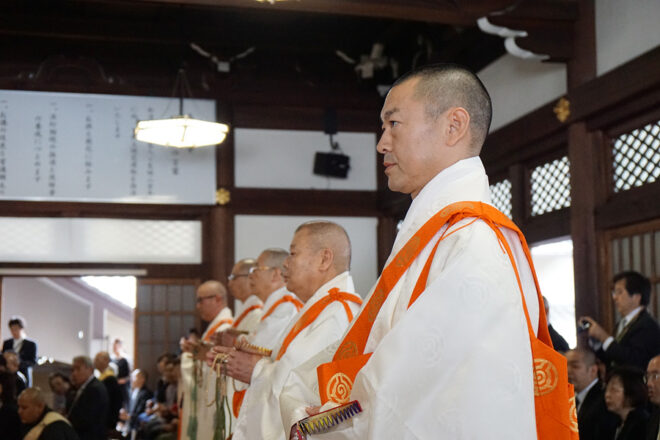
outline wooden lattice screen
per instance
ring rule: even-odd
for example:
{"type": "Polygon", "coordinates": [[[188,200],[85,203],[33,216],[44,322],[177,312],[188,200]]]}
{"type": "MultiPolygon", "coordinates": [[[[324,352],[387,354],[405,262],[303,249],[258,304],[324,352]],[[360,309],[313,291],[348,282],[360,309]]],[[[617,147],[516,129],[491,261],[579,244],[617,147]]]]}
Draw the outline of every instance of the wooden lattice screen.
{"type": "Polygon", "coordinates": [[[612,141],[613,191],[618,192],[624,191],[650,183],[654,182],[660,178],[660,121],[657,121],[620,135],[612,141]]]}
{"type": "Polygon", "coordinates": [[[536,216],[565,208],[570,207],[571,199],[570,193],[571,189],[570,182],[570,164],[567,155],[563,157],[550,161],[535,167],[531,172],[531,215],[536,216]]]}

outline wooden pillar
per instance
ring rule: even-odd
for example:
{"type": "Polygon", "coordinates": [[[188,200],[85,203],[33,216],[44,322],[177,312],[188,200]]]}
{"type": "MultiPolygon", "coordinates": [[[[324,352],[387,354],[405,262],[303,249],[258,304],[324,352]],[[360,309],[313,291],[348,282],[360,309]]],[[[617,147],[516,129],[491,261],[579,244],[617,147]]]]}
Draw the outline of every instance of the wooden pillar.
{"type": "MultiPolygon", "coordinates": [[[[204,257],[205,277],[209,279],[215,279],[225,284],[234,262],[234,211],[231,207],[231,199],[234,187],[234,129],[232,125],[232,106],[219,100],[217,106],[217,120],[230,124],[230,130],[227,137],[223,143],[216,147],[216,190],[227,190],[230,199],[229,203],[214,206],[205,220],[205,225],[203,239],[203,253],[204,257]]],[[[233,306],[233,297],[229,297],[230,306],[233,306]]]]}
{"type": "Polygon", "coordinates": [[[390,216],[383,216],[378,218],[377,234],[378,246],[377,250],[378,254],[378,267],[379,273],[382,271],[392,249],[396,237],[398,220],[394,217],[390,216]]]}

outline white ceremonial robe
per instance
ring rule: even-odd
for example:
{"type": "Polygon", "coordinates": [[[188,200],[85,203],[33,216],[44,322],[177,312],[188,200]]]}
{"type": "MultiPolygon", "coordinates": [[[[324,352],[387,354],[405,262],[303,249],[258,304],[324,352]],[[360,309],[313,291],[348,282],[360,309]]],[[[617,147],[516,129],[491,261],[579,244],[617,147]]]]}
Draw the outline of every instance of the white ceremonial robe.
{"type": "MultiPolygon", "coordinates": [[[[409,300],[422,269],[445,227],[428,244],[397,283],[377,315],[366,343],[365,353],[374,353],[355,378],[350,399],[361,402],[363,412],[341,425],[336,431],[309,437],[316,439],[507,439],[536,440],[532,354],[520,292],[513,269],[494,232],[481,220],[459,230],[474,219],[465,219],[453,226],[449,232],[456,230],[439,244],[431,266],[425,290],[408,310],[409,300]]],[[[476,157],[460,161],[441,172],[424,187],[413,201],[395,241],[388,263],[424,223],[448,204],[461,201],[479,201],[490,203],[488,180],[480,159],[476,157]]],[[[292,372],[281,395],[282,421],[288,428],[305,416],[304,406],[319,404],[316,366],[332,360],[336,344],[292,372]]],[[[516,234],[504,228],[503,233],[514,254],[533,328],[537,332],[539,309],[532,274],[516,234]]],[[[331,408],[329,402],[322,409],[331,408]]]]}
{"type": "MultiPolygon", "coordinates": [[[[283,302],[276,307],[271,314],[264,319],[260,321],[254,333],[248,337],[249,342],[254,345],[264,348],[272,350],[281,338],[285,338],[284,332],[288,327],[293,317],[297,315],[298,309],[290,302],[283,302]]],[[[262,317],[271,309],[273,305],[283,297],[288,295],[298,299],[296,295],[288,291],[285,286],[271,293],[264,304],[262,317]]],[[[235,391],[243,391],[250,385],[237,380],[232,380],[233,387],[230,387],[235,391]]]]}
{"type": "MultiPolygon", "coordinates": [[[[298,309],[290,302],[283,302],[277,306],[275,310],[267,317],[260,321],[253,336],[250,338],[250,342],[255,345],[269,349],[273,349],[279,340],[285,337],[283,334],[286,329],[293,318],[298,313],[298,309]]],[[[284,286],[269,295],[264,304],[262,317],[271,309],[273,305],[283,297],[289,295],[297,299],[296,295],[288,291],[284,286]]]]}
{"type": "MultiPolygon", "coordinates": [[[[353,282],[348,272],[344,272],[320,287],[291,321],[274,348],[272,357],[260,360],[255,367],[251,379],[251,383],[246,393],[232,440],[262,440],[283,439],[288,436],[288,427],[286,434],[280,418],[279,395],[282,387],[290,371],[339,338],[348,327],[349,321],[343,305],[339,302],[330,303],[310,325],[300,332],[287,348],[286,352],[279,360],[275,360],[284,339],[299,318],[314,304],[328,294],[329,290],[336,287],[345,292],[354,292],[353,282]]],[[[360,308],[358,304],[349,302],[349,306],[354,316],[360,308]]]]}
{"type": "MultiPolygon", "coordinates": [[[[237,330],[248,332],[248,334],[253,333],[256,329],[260,321],[262,315],[263,309],[261,308],[256,308],[247,313],[247,314],[235,328],[237,330]]],[[[243,311],[247,310],[251,307],[257,305],[263,305],[260,299],[256,295],[252,295],[247,298],[243,305],[242,309],[243,311]]],[[[240,314],[235,316],[237,321],[241,316],[240,314]]]]}
{"type": "MultiPolygon", "coordinates": [[[[191,415],[191,409],[192,405],[191,401],[192,391],[194,384],[193,376],[194,372],[194,362],[191,353],[183,353],[181,357],[181,382],[183,386],[183,402],[182,415],[180,419],[181,427],[181,435],[180,440],[211,440],[213,435],[215,412],[215,404],[207,408],[207,403],[213,402],[215,395],[215,385],[216,375],[205,362],[198,362],[202,369],[201,380],[197,385],[197,434],[196,438],[189,438],[187,430],[191,415]]],[[[232,311],[228,308],[224,308],[213,320],[208,326],[201,339],[206,338],[215,325],[223,320],[232,318],[232,311]]],[[[214,330],[215,334],[231,327],[231,322],[220,326],[214,330]]],[[[226,414],[226,417],[231,415],[226,414]]]]}

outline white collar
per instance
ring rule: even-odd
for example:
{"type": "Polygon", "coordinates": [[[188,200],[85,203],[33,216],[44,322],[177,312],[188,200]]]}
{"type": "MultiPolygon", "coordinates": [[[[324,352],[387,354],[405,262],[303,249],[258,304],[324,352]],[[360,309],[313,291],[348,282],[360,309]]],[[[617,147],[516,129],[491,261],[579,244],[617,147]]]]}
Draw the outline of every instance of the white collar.
{"type": "Polygon", "coordinates": [[[262,305],[262,303],[260,299],[255,295],[252,295],[247,298],[243,304],[243,311],[247,310],[248,308],[253,306],[256,305],[262,305]]]}
{"type": "Polygon", "coordinates": [[[208,331],[213,328],[213,326],[222,320],[232,318],[232,314],[231,310],[227,307],[224,307],[209,324],[207,327],[206,331],[202,334],[202,339],[206,336],[208,331]]]}
{"type": "Polygon", "coordinates": [[[269,294],[269,295],[264,303],[264,308],[267,312],[277,301],[286,295],[290,295],[296,298],[298,297],[287,290],[286,286],[282,286],[269,294]]]}
{"type": "Polygon", "coordinates": [[[329,290],[336,287],[341,291],[350,293],[354,293],[354,287],[352,277],[347,270],[328,281],[319,288],[305,304],[304,309],[310,308],[308,306],[316,302],[328,293],[329,290]]]}
{"type": "Polygon", "coordinates": [[[14,347],[24,342],[25,338],[25,337],[22,336],[18,339],[13,339],[13,345],[14,347]]]}
{"type": "Polygon", "coordinates": [[[459,161],[440,172],[424,186],[418,195],[414,198],[397,235],[391,256],[396,255],[396,251],[407,242],[412,235],[430,218],[446,206],[452,203],[462,201],[484,201],[490,204],[490,194],[487,177],[480,157],[476,156],[459,161]]]}
{"type": "Polygon", "coordinates": [[[644,307],[645,306],[639,306],[626,315],[623,319],[624,325],[626,325],[632,321],[635,317],[644,307]]]}
{"type": "Polygon", "coordinates": [[[586,397],[586,396],[593,387],[598,382],[598,378],[595,378],[590,384],[581,391],[577,393],[576,398],[580,401],[579,406],[581,406],[584,401],[586,397]]]}

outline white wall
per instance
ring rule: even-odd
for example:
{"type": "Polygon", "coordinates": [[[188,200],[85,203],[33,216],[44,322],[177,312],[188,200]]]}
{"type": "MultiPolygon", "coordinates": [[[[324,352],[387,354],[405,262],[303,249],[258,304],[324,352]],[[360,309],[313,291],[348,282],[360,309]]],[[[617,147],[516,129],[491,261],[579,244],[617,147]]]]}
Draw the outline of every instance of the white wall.
{"type": "Polygon", "coordinates": [[[660,1],[656,0],[597,0],[595,4],[596,14],[597,71],[598,76],[660,45],[660,1]]]}
{"type": "Polygon", "coordinates": [[[0,322],[3,339],[11,337],[7,328],[7,323],[12,315],[21,315],[27,320],[26,330],[28,337],[37,341],[38,347],[38,356],[46,356],[69,364],[74,356],[84,354],[89,355],[91,331],[91,304],[79,298],[69,294],[44,278],[18,278],[4,277],[2,288],[2,311],[0,322]],[[78,331],[83,331],[84,337],[79,340],[78,331]]]}
{"type": "Polygon", "coordinates": [[[284,130],[246,129],[235,129],[235,179],[237,187],[309,189],[358,190],[376,190],[376,138],[374,133],[339,133],[333,137],[339,144],[342,151],[350,157],[350,168],[347,179],[328,178],[313,174],[314,155],[317,151],[330,152],[329,136],[321,132],[284,130]]]}
{"type": "Polygon", "coordinates": [[[506,54],[483,69],[478,74],[491,96],[493,104],[493,118],[491,126],[491,132],[509,123],[566,93],[566,66],[561,63],[543,63],[539,61],[525,60],[506,54]]]}
{"type": "Polygon", "coordinates": [[[377,278],[377,218],[336,217],[274,216],[262,216],[238,215],[235,219],[235,256],[237,260],[249,257],[256,258],[262,250],[271,247],[278,247],[288,250],[295,230],[301,223],[312,220],[323,219],[336,222],[346,229],[352,244],[352,258],[351,271],[357,292],[363,297],[367,294],[377,278]]]}

